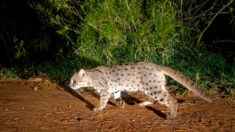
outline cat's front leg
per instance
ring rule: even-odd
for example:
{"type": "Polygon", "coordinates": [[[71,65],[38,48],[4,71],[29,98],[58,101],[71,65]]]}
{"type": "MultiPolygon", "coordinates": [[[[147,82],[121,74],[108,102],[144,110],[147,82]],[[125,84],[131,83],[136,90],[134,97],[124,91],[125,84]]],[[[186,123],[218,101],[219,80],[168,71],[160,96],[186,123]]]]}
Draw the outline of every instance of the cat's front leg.
{"type": "Polygon", "coordinates": [[[100,93],[100,103],[99,107],[96,107],[92,110],[95,111],[101,111],[105,108],[108,101],[110,97],[110,94],[105,90],[101,90],[100,93]]]}

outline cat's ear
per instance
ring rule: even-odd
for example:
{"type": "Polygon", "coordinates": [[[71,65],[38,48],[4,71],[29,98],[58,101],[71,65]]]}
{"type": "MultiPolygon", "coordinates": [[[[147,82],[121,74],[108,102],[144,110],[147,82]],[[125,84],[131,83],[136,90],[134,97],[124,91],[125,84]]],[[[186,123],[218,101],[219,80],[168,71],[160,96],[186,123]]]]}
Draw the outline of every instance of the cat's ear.
{"type": "Polygon", "coordinates": [[[79,72],[79,75],[83,77],[86,75],[86,71],[83,69],[82,68],[79,72]]]}

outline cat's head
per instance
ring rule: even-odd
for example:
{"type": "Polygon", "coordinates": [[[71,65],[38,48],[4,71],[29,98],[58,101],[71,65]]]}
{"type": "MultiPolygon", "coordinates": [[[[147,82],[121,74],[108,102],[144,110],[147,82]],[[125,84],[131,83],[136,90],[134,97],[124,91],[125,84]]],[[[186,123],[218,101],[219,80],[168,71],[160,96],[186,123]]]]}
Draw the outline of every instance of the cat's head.
{"type": "Polygon", "coordinates": [[[88,76],[86,71],[83,69],[81,69],[81,70],[73,75],[70,80],[70,87],[75,90],[85,87],[91,87],[91,80],[89,76],[88,76]]]}

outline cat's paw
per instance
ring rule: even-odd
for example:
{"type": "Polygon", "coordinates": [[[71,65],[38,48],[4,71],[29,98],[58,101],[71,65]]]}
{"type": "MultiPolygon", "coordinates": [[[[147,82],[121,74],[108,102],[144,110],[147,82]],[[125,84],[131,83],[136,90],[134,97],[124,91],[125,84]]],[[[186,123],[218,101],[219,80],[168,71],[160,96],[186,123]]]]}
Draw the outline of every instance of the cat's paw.
{"type": "Polygon", "coordinates": [[[140,103],[139,106],[141,107],[145,107],[147,106],[142,103],[140,103]]]}
{"type": "Polygon", "coordinates": [[[100,111],[104,110],[99,107],[95,107],[93,110],[93,111],[97,112],[100,111]]]}
{"type": "Polygon", "coordinates": [[[125,108],[125,100],[124,102],[123,100],[119,102],[121,108],[125,108]]]}
{"type": "Polygon", "coordinates": [[[145,107],[150,105],[154,103],[147,101],[144,102],[140,103],[139,106],[141,107],[145,107]]]}
{"type": "Polygon", "coordinates": [[[115,100],[119,103],[119,104],[121,108],[125,108],[125,101],[120,98],[115,100]]]}

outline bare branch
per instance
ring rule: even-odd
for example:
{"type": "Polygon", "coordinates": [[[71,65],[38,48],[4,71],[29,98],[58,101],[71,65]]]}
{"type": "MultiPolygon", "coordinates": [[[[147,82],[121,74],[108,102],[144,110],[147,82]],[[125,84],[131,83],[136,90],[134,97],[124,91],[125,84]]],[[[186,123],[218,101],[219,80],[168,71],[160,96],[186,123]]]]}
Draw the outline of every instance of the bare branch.
{"type": "Polygon", "coordinates": [[[226,8],[235,0],[232,0],[228,3],[216,13],[207,26],[201,33],[198,39],[197,43],[199,43],[202,37],[205,32],[210,26],[216,17],[226,8]]]}

